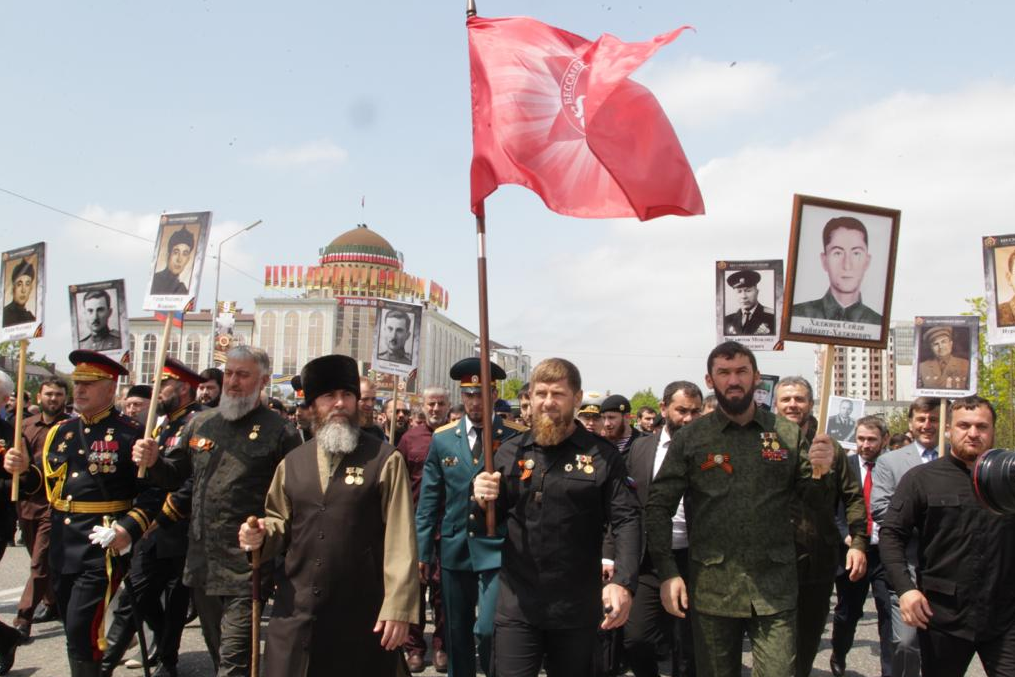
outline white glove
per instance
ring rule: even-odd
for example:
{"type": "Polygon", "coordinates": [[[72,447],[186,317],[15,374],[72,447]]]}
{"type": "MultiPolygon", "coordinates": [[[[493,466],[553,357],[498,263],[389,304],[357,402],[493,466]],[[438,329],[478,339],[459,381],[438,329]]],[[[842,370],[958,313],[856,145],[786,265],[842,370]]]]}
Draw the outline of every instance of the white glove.
{"type": "MultiPolygon", "coordinates": [[[[116,536],[116,530],[112,527],[106,527],[95,525],[88,537],[91,542],[103,548],[109,548],[116,536]]],[[[128,544],[127,547],[119,551],[119,555],[126,555],[131,550],[132,544],[128,544]]]]}

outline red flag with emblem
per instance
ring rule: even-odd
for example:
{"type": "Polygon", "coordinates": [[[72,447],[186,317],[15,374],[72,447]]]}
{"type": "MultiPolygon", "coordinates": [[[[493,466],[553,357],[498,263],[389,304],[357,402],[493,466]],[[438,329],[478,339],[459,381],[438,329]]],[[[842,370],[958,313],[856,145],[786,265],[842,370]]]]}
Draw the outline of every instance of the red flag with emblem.
{"type": "Polygon", "coordinates": [[[687,216],[705,213],[700,191],[678,139],[663,110],[649,90],[627,77],[661,47],[674,40],[686,27],[662,35],[644,43],[624,43],[607,33],[594,42],[526,17],[492,18],[470,17],[468,23],[473,102],[473,133],[474,153],[471,171],[472,211],[481,216],[484,199],[502,184],[519,184],[537,193],[551,211],[584,218],[636,217],[645,220],[668,214],[687,216]]]}

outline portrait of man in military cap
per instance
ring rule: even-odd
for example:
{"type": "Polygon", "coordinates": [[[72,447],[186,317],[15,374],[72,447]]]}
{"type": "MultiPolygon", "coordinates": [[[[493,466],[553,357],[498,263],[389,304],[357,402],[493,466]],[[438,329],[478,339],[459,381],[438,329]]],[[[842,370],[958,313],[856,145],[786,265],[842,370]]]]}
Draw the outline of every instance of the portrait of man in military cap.
{"type": "Polygon", "coordinates": [[[887,345],[888,323],[900,213],[894,210],[797,195],[794,204],[794,218],[791,232],[783,328],[783,339],[883,348],[887,345]]]}
{"type": "MultiPolygon", "coordinates": [[[[746,269],[730,272],[726,278],[726,283],[733,292],[738,306],[724,316],[724,334],[730,336],[753,335],[773,335],[777,328],[773,307],[767,307],[759,301],[759,284],[762,279],[762,274],[755,270],[746,269]]],[[[726,310],[731,310],[727,305],[726,310]]]]}
{"type": "Polygon", "coordinates": [[[43,321],[45,242],[32,245],[4,252],[0,256],[0,297],[3,307],[0,340],[15,340],[40,335],[39,330],[43,321]]]}
{"type": "Polygon", "coordinates": [[[944,390],[967,391],[970,387],[971,370],[970,351],[970,333],[967,327],[925,323],[917,328],[918,356],[917,379],[917,390],[944,390]]]}
{"type": "Polygon", "coordinates": [[[28,256],[14,261],[6,267],[5,276],[9,291],[5,296],[5,301],[9,300],[3,308],[3,326],[11,326],[35,321],[34,306],[34,295],[36,278],[35,267],[30,261],[28,256]]]}
{"type": "Polygon", "coordinates": [[[188,295],[189,275],[184,275],[193,256],[196,241],[195,234],[196,226],[185,225],[172,229],[166,229],[168,236],[163,252],[160,257],[164,257],[165,264],[163,268],[157,271],[153,277],[150,292],[154,295],[188,295]]]}

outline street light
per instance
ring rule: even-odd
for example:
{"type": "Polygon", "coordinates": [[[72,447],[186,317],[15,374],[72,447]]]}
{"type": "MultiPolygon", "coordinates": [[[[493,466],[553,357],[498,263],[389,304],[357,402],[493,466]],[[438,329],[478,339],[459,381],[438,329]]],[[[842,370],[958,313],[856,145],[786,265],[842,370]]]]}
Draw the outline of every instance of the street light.
{"type": "Polygon", "coordinates": [[[216,338],[215,334],[216,330],[218,305],[219,301],[220,280],[221,268],[221,256],[222,246],[229,240],[239,235],[252,229],[262,223],[260,219],[243,228],[222,240],[218,243],[217,250],[216,282],[214,303],[211,314],[211,335],[210,348],[209,367],[214,365],[214,351],[216,338]]]}

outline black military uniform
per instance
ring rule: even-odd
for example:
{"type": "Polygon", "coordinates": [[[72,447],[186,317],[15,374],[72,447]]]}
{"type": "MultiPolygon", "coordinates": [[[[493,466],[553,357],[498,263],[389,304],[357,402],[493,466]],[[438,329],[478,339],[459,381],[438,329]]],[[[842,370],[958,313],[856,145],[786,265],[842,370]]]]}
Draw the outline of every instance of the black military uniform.
{"type": "MultiPolygon", "coordinates": [[[[42,454],[47,493],[52,507],[50,559],[54,588],[61,617],[64,621],[72,677],[97,677],[100,673],[100,661],[106,644],[102,619],[109,600],[125,573],[126,563],[110,549],[104,549],[88,540],[94,527],[117,525],[126,530],[134,543],[142,537],[160,506],[160,492],[148,483],[137,478],[137,467],[131,460],[131,449],[143,432],[138,423],[115,410],[110,402],[108,407],[93,415],[71,418],[50,429],[42,454]]],[[[99,353],[79,350],[70,353],[70,361],[76,365],[72,378],[76,383],[113,379],[128,373],[124,367],[99,353]]]]}
{"type": "MultiPolygon", "coordinates": [[[[156,641],[156,654],[160,663],[155,677],[175,676],[180,643],[191,593],[182,580],[187,549],[188,520],[184,518],[174,522],[169,522],[152,531],[138,543],[132,556],[130,575],[134,590],[134,604],[144,621],[152,630],[156,641]]],[[[103,658],[103,671],[111,674],[123,655],[136,631],[132,600],[121,597],[108,633],[108,646],[103,658]]],[[[165,416],[162,422],[152,433],[162,453],[176,445],[183,427],[204,407],[194,400],[165,416]]],[[[192,393],[201,382],[199,375],[174,358],[166,358],[163,377],[187,383],[192,393]]],[[[168,492],[160,490],[164,499],[168,492]]]]}
{"type": "Polygon", "coordinates": [[[218,675],[246,675],[250,674],[251,565],[237,542],[237,526],[249,516],[263,514],[265,498],[276,467],[288,452],[303,443],[299,434],[290,423],[259,403],[255,408],[235,421],[226,420],[219,409],[200,412],[182,430],[175,444],[164,452],[149,470],[153,480],[168,490],[179,489],[167,498],[157,521],[162,527],[190,516],[188,548],[183,582],[192,590],[207,645],[218,675]]]}
{"type": "Polygon", "coordinates": [[[637,587],[642,531],[638,500],[628,482],[625,462],[611,443],[577,425],[570,436],[556,447],[540,447],[528,431],[502,443],[494,458],[494,469],[503,475],[496,505],[498,520],[507,522],[507,537],[503,546],[494,640],[494,664],[497,677],[536,675],[545,656],[547,675],[597,675],[598,647],[597,630],[604,617],[601,601],[601,553],[605,526],[611,526],[615,552],[615,572],[612,582],[627,588],[633,594],[637,587]]]}

